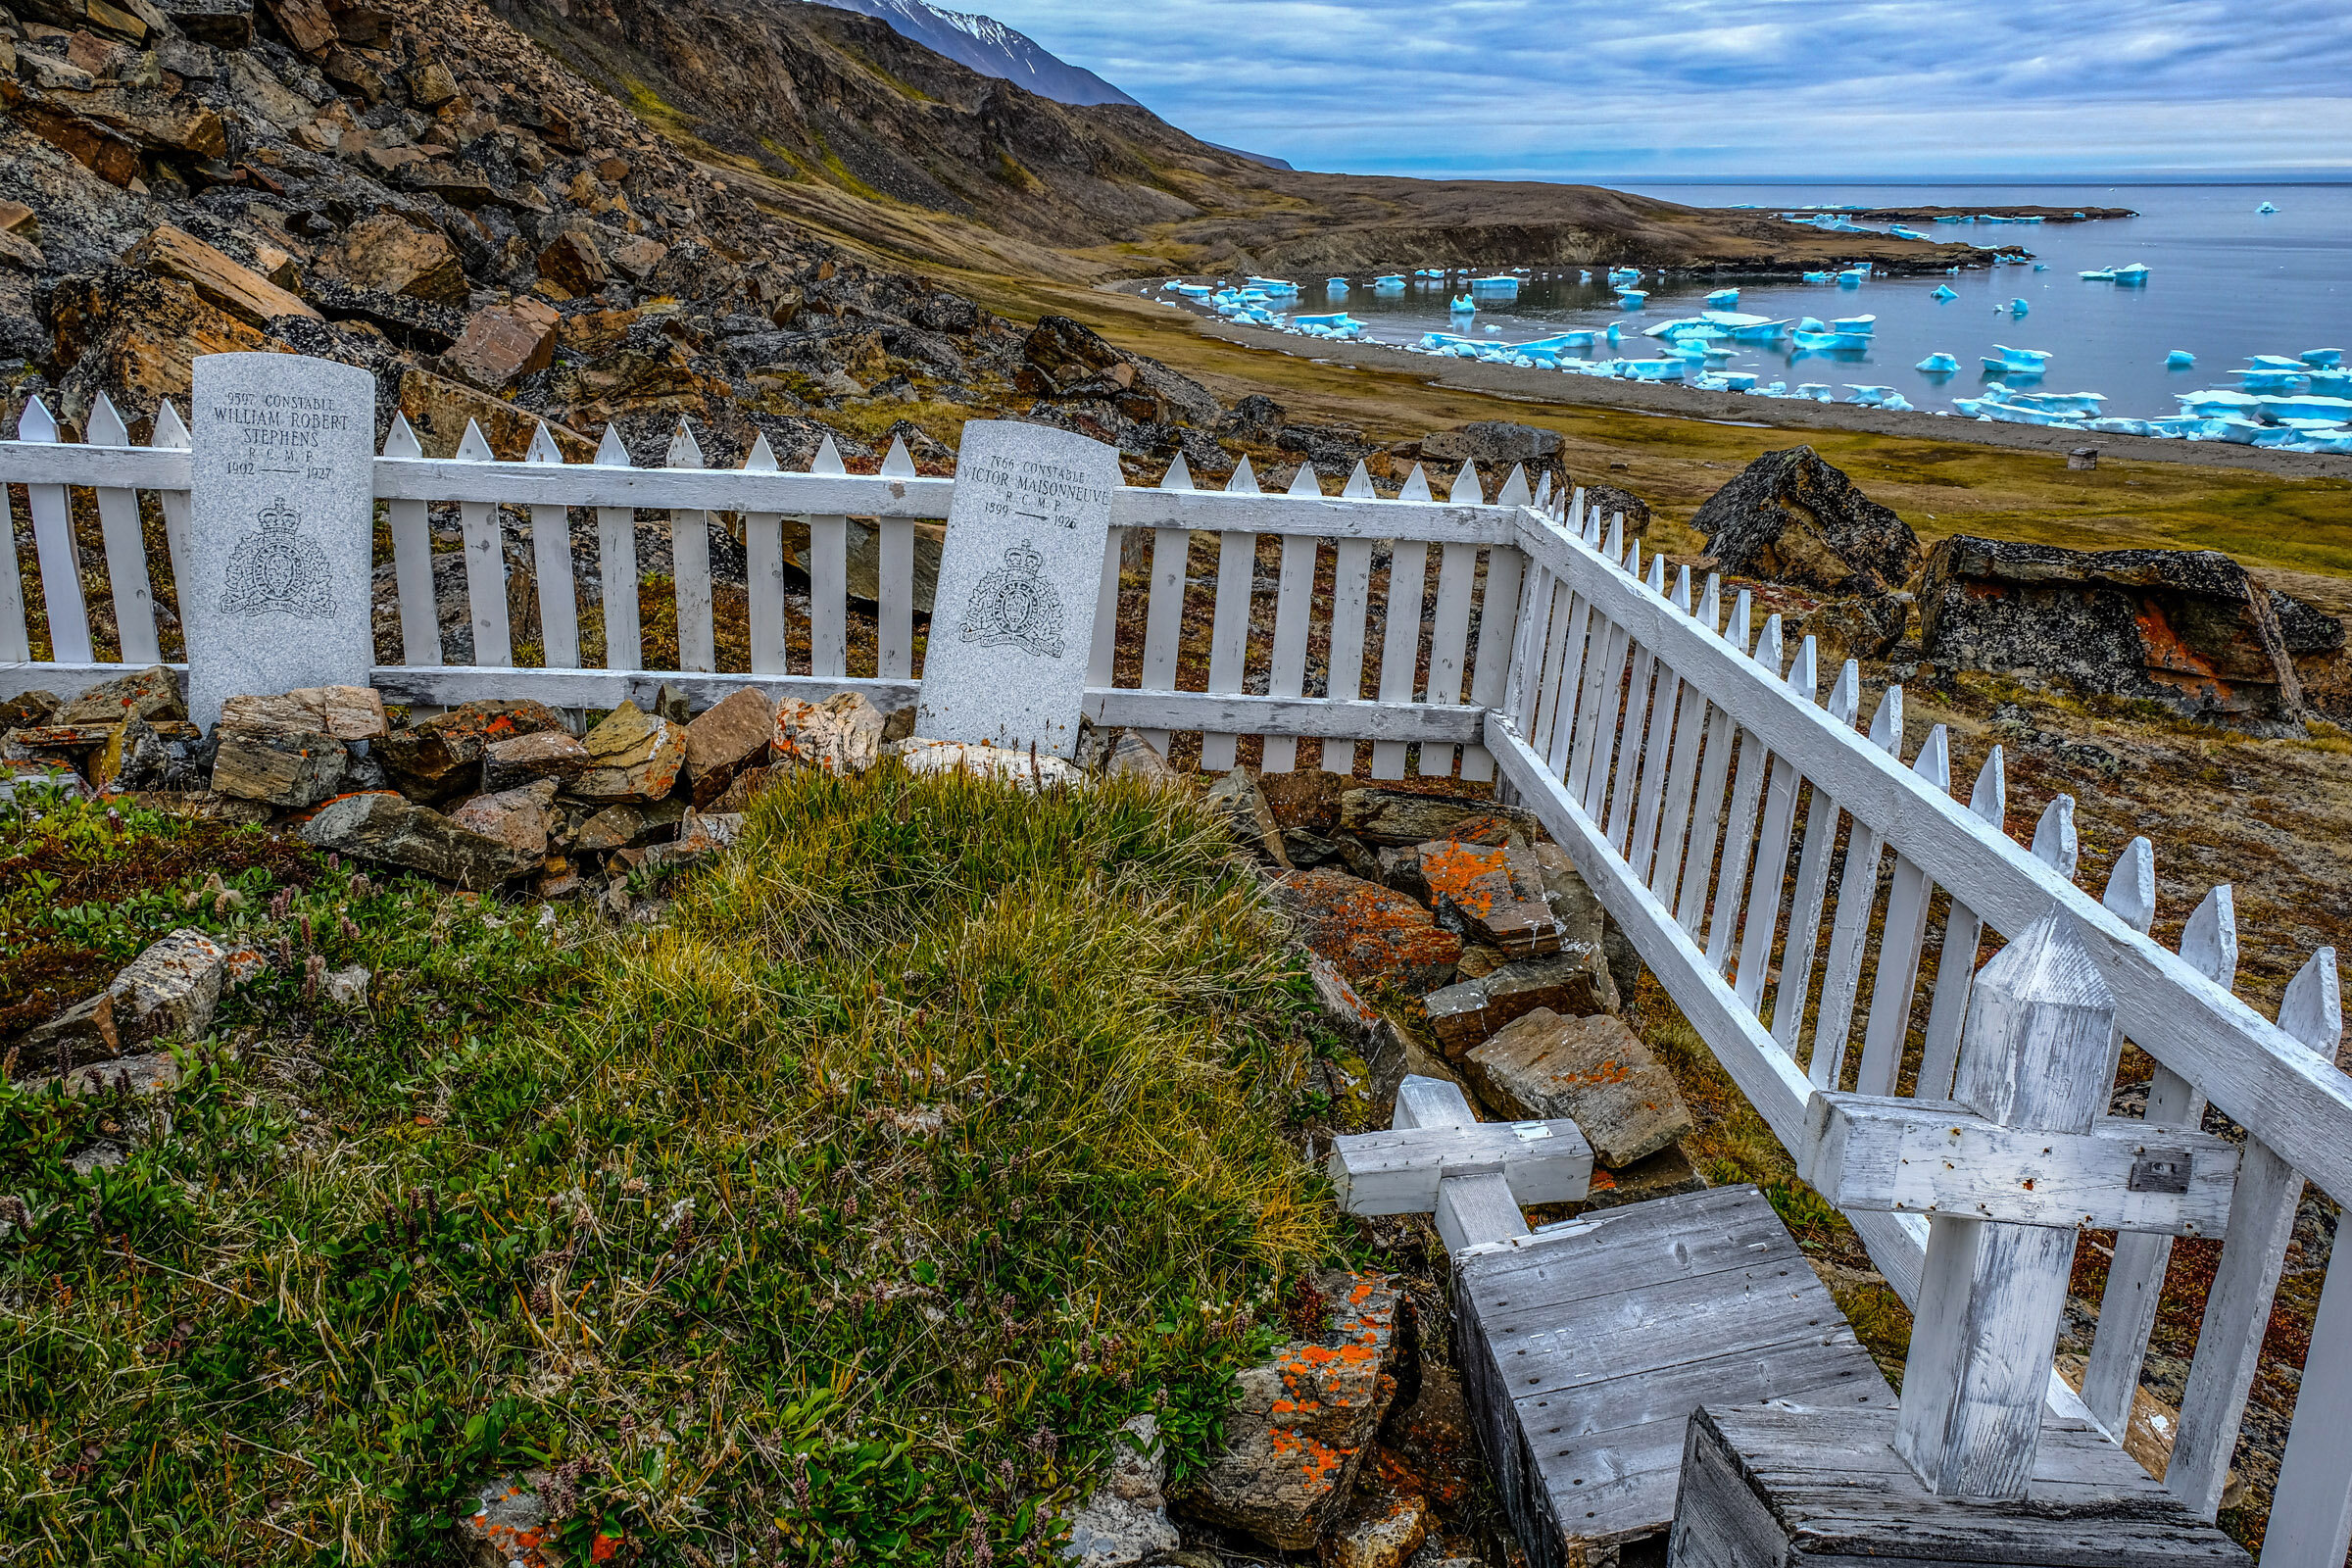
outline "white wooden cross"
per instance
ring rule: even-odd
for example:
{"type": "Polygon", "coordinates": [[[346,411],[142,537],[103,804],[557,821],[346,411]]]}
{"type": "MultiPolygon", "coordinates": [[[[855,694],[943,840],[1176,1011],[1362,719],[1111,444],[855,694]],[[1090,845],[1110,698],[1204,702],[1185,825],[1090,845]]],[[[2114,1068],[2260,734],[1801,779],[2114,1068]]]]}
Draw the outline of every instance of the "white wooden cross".
{"type": "Polygon", "coordinates": [[[2070,918],[2054,907],[1984,965],[1973,985],[1951,1102],[1817,1093],[1808,1104],[1808,1179],[1838,1208],[1926,1213],[1931,1227],[1894,1447],[1936,1494],[1989,1500],[2024,1498],[2037,1453],[2049,1367],[2063,1314],[2078,1229],[2216,1237],[2228,1228],[2239,1155],[2229,1142],[2187,1129],[2105,1116],[2117,1004],[2070,918]]]}
{"type": "Polygon", "coordinates": [[[1572,1120],[1479,1123],[1458,1084],[1414,1074],[1399,1084],[1391,1131],[1336,1137],[1327,1165],[1343,1209],[1366,1216],[1430,1212],[1448,1252],[1529,1234],[1521,1209],[1530,1204],[1579,1200],[1587,1197],[1592,1165],[1592,1148],[1572,1120]]]}

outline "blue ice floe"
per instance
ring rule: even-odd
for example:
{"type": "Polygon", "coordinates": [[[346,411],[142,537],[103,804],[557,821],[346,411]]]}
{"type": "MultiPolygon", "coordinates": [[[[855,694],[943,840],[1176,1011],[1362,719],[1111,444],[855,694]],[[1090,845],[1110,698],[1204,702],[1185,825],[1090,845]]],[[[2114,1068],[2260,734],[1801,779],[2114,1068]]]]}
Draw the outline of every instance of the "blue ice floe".
{"type": "Polygon", "coordinates": [[[1917,241],[1927,241],[1931,236],[1899,223],[1891,225],[1886,232],[1891,237],[1917,241]]]}
{"type": "Polygon", "coordinates": [[[1848,384],[1848,389],[1854,394],[1850,401],[1857,406],[1873,407],[1886,405],[1889,398],[1897,396],[1894,388],[1886,386],[1848,384]]]}
{"type": "Polygon", "coordinates": [[[2111,282],[2116,280],[2116,270],[2112,268],[2082,270],[2078,274],[2082,280],[2111,282]]]}
{"type": "Polygon", "coordinates": [[[2310,376],[2308,372],[2264,368],[2252,368],[2237,371],[2241,391],[2258,394],[2263,393],[2279,394],[2303,391],[2310,385],[2310,376]]]}
{"type": "Polygon", "coordinates": [[[2105,400],[2104,395],[2092,393],[2064,393],[2015,390],[1996,380],[1987,385],[1983,394],[1984,399],[2009,406],[2066,417],[2097,416],[2105,400]]]}
{"type": "Polygon", "coordinates": [[[1946,285],[1939,284],[1931,297],[1939,301],[1947,301],[1957,297],[1957,292],[1946,285]]]}
{"type": "Polygon", "coordinates": [[[2256,210],[2257,216],[2264,216],[2276,214],[2278,210],[2274,204],[2265,199],[2256,210]]]}
{"type": "Polygon", "coordinates": [[[1245,277],[1246,293],[1250,289],[1262,290],[1267,297],[1285,297],[1296,296],[1298,291],[1297,283],[1287,279],[1252,276],[1245,277]]]}
{"type": "Polygon", "coordinates": [[[1723,384],[1721,389],[1736,392],[1749,392],[1754,390],[1758,378],[1755,374],[1746,372],[1724,373],[1718,378],[1723,384]]]}
{"type": "Polygon", "coordinates": [[[1809,284],[1826,284],[1833,281],[1833,274],[1826,271],[1805,271],[1802,275],[1802,282],[1809,284]]]}
{"type": "Polygon", "coordinates": [[[1472,296],[1465,294],[1450,299],[1448,311],[1452,314],[1473,314],[1476,309],[1476,303],[1472,296]]]}
{"type": "Polygon", "coordinates": [[[1960,365],[1952,354],[1939,352],[1930,354],[1914,368],[1918,370],[1930,374],[1950,374],[1959,372],[1960,365]]]}
{"type": "Polygon", "coordinates": [[[1417,278],[1431,279],[1444,279],[1449,275],[1446,270],[1429,268],[1424,268],[1416,270],[1414,274],[1417,278]]]}
{"type": "Polygon", "coordinates": [[[1349,282],[1346,277],[1327,277],[1325,288],[1328,295],[1345,295],[1348,293],[1350,288],[1349,282]]]}
{"type": "Polygon", "coordinates": [[[1382,293],[1402,291],[1406,284],[1402,276],[1393,273],[1380,275],[1374,279],[1375,292],[1382,293]]]}
{"type": "Polygon", "coordinates": [[[1630,379],[1647,381],[1683,381],[1688,373],[1687,362],[1677,358],[1659,360],[1630,360],[1618,362],[1624,376],[1630,379]]]}
{"type": "Polygon", "coordinates": [[[1788,336],[1789,324],[1785,318],[1729,326],[1728,331],[1732,341],[1747,343],[1777,343],[1788,336]]]}
{"type": "Polygon", "coordinates": [[[1871,275],[1871,270],[1868,265],[1841,270],[1837,273],[1837,281],[1840,287],[1856,287],[1871,275]]]}
{"type": "Polygon", "coordinates": [[[1791,342],[1796,349],[1817,352],[1864,352],[1875,345],[1870,333],[1839,331],[1819,331],[1811,332],[1800,330],[1791,334],[1791,342]]]}
{"type": "Polygon", "coordinates": [[[2194,366],[2196,362],[2194,353],[2183,349],[2174,349],[2168,352],[2166,363],[2169,368],[2189,368],[2194,366]]]}
{"type": "Polygon", "coordinates": [[[2024,317],[2030,313],[2030,303],[2023,298],[2012,298],[2008,308],[2013,317],[2024,317]]]}
{"type": "Polygon", "coordinates": [[[2010,375],[2038,375],[2044,372],[2052,351],[2017,349],[1995,344],[1996,355],[1983,356],[1984,367],[1989,370],[2010,375]]]}
{"type": "Polygon", "coordinates": [[[1831,330],[1840,333],[1868,336],[1875,334],[1875,313],[1849,318],[1831,318],[1829,325],[1831,330]]]}
{"type": "Polygon", "coordinates": [[[2144,285],[2148,277],[2149,268],[2143,264],[2132,264],[2113,270],[2113,281],[2123,285],[2144,285]]]}
{"type": "Polygon", "coordinates": [[[1519,291],[1520,279],[1515,276],[1504,274],[1471,279],[1470,287],[1473,294],[1515,297],[1519,291]]]}
{"type": "Polygon", "coordinates": [[[2289,396],[2267,395],[2258,399],[2263,412],[2276,421],[2308,420],[2341,423],[2352,418],[2352,399],[2305,394],[2289,396]]]}
{"type": "Polygon", "coordinates": [[[1705,296],[1706,306],[1727,310],[1737,305],[1740,297],[1740,289],[1733,287],[1714,291],[1705,296]]]}
{"type": "Polygon", "coordinates": [[[2309,378],[2309,390],[2315,393],[2329,395],[2352,395],[2352,369],[2322,370],[2313,370],[2309,378]]]}
{"type": "Polygon", "coordinates": [[[1646,292],[1639,289],[1621,287],[1618,291],[1618,301],[1620,308],[1629,311],[1642,311],[1648,296],[1646,292]]]}
{"type": "Polygon", "coordinates": [[[1826,403],[1834,401],[1833,389],[1829,384],[1805,382],[1798,385],[1792,395],[1800,399],[1826,403]]]}
{"type": "Polygon", "coordinates": [[[2304,352],[2296,357],[2300,363],[2315,368],[2329,369],[2338,368],[2342,363],[2343,351],[2339,349],[2316,349],[2304,352]]]}

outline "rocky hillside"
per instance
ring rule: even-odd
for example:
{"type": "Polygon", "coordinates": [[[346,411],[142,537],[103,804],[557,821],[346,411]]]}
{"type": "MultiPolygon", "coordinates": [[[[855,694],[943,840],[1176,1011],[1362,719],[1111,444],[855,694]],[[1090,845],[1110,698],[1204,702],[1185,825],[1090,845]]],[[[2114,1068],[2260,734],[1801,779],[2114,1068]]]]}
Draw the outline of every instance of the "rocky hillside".
{"type": "Polygon", "coordinates": [[[1758,214],[1712,213],[1592,187],[1525,182],[1435,181],[1315,173],[1277,169],[1188,135],[1135,105],[1059,105],[942,58],[873,19],[787,0],[503,0],[521,26],[705,158],[736,167],[765,201],[864,242],[934,264],[1071,277],[1206,269],[1335,270],[1445,262],[1465,265],[1616,262],[1648,266],[1812,267],[1848,255],[1910,270],[1937,270],[1971,259],[1969,248],[1814,234],[1758,214]]]}

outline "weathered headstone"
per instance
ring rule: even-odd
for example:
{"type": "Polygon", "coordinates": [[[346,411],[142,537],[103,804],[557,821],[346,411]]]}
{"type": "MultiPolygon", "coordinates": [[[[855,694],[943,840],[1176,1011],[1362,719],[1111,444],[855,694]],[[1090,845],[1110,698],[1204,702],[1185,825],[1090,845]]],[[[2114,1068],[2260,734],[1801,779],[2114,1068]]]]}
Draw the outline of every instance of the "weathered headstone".
{"type": "Polygon", "coordinates": [[[277,695],[298,688],[368,684],[372,663],[371,600],[373,377],[359,368],[298,356],[255,353],[199,357],[193,369],[193,470],[188,571],[180,596],[190,664],[189,709],[193,721],[210,726],[229,695],[277,695]]]}
{"type": "Polygon", "coordinates": [[[1083,437],[1036,425],[1006,421],[972,421],[964,427],[916,718],[916,735],[1069,758],[1075,749],[1107,538],[1112,494],[1122,482],[1115,449],[1083,437]]]}

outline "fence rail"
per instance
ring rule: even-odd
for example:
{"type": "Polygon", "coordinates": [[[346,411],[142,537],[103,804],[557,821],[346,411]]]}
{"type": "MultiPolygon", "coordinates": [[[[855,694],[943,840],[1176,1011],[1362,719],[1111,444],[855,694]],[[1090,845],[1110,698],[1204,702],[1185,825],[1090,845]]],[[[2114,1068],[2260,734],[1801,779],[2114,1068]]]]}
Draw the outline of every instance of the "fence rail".
{"type": "MultiPolygon", "coordinates": [[[[2072,918],[2117,1004],[2118,1030],[2158,1062],[2146,1121],[2192,1130],[2208,1101],[2247,1131],[2166,1485],[2210,1517],[2231,1458],[2304,1183],[2352,1196],[2352,1082],[2332,1064],[2342,1021],[2332,950],[2312,954],[2271,1021],[2232,995],[2237,939],[2227,887],[2206,896],[2175,954],[2148,938],[2156,908],[2153,852],[2135,840],[2099,898],[2078,887],[2071,800],[2051,801],[2028,845],[2011,838],[1997,746],[1958,799],[1944,731],[1911,744],[1898,686],[1863,721],[1858,666],[1823,671],[1811,639],[1787,649],[1777,616],[1755,629],[1748,597],[1664,571],[1582,502],[1509,475],[1492,504],[1467,466],[1441,500],[1417,468],[1396,500],[1378,498],[1362,466],[1334,497],[1303,466],[1288,494],[1263,494],[1246,461],[1223,491],[1197,490],[1181,461],[1160,487],[1116,492],[1087,685],[1088,715],[1151,733],[1199,732],[1203,768],[1232,767],[1250,737],[1268,772],[1298,767],[1301,738],[1337,743],[1339,772],[1368,741],[1371,773],[1496,776],[1567,849],[1653,972],[1782,1142],[1810,1169],[1826,1095],[1947,1100],[1984,933],[2013,938],[2055,906],[2072,918]]],[[[913,701],[920,668],[917,525],[947,515],[955,481],[920,476],[897,442],[874,474],[851,474],[828,440],[806,472],[785,472],[761,440],[739,470],[712,470],[683,426],[659,468],[636,468],[610,432],[594,463],[566,464],[542,431],[521,461],[498,461],[471,426],[454,458],[430,460],[398,421],[373,470],[403,662],[373,671],[388,697],[416,704],[529,695],[563,708],[609,708],[670,681],[704,703],[739,687],[858,689],[889,708],[913,701]],[[669,546],[679,667],[647,670],[638,542],[649,524],[669,546]],[[443,663],[434,512],[458,514],[473,661],[443,663]],[[749,669],[715,669],[714,527],[741,540],[749,669]],[[516,667],[517,632],[536,635],[542,664],[516,667]],[[870,567],[870,592],[852,597],[853,554],[870,567]],[[592,662],[581,612],[604,637],[592,662]]],[[[0,450],[0,692],[76,688],[161,657],[157,611],[186,555],[188,433],[169,407],[143,449],[102,398],[83,444],[64,444],[38,402],[0,450]],[[14,506],[28,506],[50,660],[34,662],[14,506]],[[97,658],[88,605],[112,608],[114,663],[97,658]]],[[[2269,1556],[2299,1568],[2339,1568],[2352,1525],[2352,1273],[2330,1263],[2272,1517],[2269,1556]]],[[[2172,1238],[2131,1232],[2118,1245],[2081,1405],[2053,1377],[2052,1397],[2120,1434],[2144,1358],[2172,1238]]],[[[1916,1303],[1929,1226],[1919,1214],[1854,1209],[1848,1215],[1898,1295],[1916,1303]]]]}

